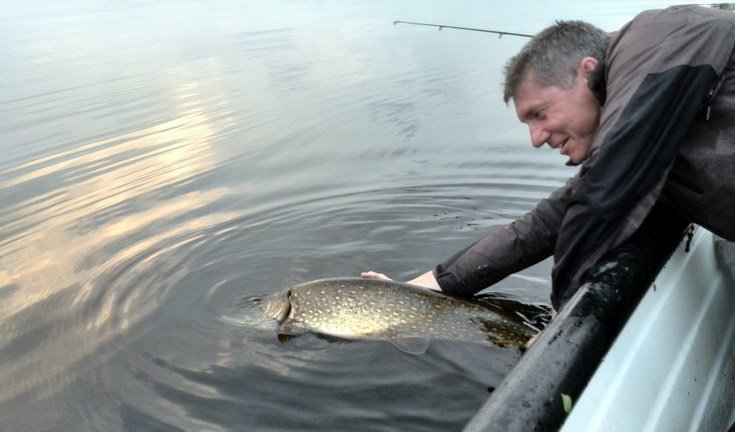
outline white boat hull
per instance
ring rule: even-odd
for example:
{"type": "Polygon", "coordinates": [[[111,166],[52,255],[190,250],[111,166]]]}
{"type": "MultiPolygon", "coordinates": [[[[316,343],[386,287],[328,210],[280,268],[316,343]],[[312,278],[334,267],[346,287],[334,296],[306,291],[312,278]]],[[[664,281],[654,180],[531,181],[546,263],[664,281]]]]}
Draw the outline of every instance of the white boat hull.
{"type": "Polygon", "coordinates": [[[702,228],[696,227],[689,252],[684,251],[684,242],[679,246],[647,292],[578,399],[561,430],[565,432],[590,431],[725,431],[732,422],[735,403],[735,293],[733,274],[735,263],[735,243],[722,240],[702,228]]]}

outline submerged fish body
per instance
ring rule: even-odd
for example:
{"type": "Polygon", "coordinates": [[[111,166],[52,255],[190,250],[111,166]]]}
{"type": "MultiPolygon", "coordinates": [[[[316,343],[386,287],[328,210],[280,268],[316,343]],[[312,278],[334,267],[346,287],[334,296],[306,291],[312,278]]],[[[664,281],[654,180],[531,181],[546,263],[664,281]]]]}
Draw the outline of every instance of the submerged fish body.
{"type": "Polygon", "coordinates": [[[342,278],[317,280],[294,286],[285,291],[266,298],[261,306],[265,314],[278,321],[281,334],[296,335],[307,331],[347,339],[388,339],[404,351],[416,353],[424,351],[430,339],[456,340],[480,343],[490,343],[501,346],[521,346],[536,333],[513,313],[494,309],[478,302],[456,298],[405,283],[376,279],[342,278]]]}

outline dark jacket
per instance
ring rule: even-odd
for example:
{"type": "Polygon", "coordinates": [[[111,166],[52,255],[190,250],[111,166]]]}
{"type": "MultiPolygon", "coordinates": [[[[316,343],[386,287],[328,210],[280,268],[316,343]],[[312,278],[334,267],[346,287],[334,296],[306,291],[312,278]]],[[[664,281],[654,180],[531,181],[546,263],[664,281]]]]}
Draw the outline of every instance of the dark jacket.
{"type": "Polygon", "coordinates": [[[604,253],[626,240],[639,226],[656,202],[666,202],[696,223],[729,240],[735,239],[735,13],[701,7],[679,6],[643,12],[614,35],[605,57],[589,81],[590,88],[603,103],[599,129],[589,157],[581,166],[578,174],[534,209],[509,225],[492,233],[435,268],[434,273],[443,291],[460,295],[471,295],[511,274],[554,254],[552,303],[558,309],[569,299],[584,279],[586,273],[604,253]]]}

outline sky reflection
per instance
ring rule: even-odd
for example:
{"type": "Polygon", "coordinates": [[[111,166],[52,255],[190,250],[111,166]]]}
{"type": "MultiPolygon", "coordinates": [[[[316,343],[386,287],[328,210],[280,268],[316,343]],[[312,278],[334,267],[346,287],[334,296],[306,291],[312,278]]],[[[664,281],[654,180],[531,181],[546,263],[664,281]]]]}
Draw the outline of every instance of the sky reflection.
{"type": "MultiPolygon", "coordinates": [[[[30,196],[3,210],[2,267],[0,285],[17,287],[0,304],[0,353],[54,323],[56,336],[36,339],[45,345],[26,350],[21,360],[14,349],[15,362],[0,369],[0,380],[7,384],[0,391],[0,402],[41,384],[48,390],[54,386],[47,381],[153,312],[168,290],[160,284],[172,286],[175,272],[169,272],[167,280],[154,276],[161,270],[165,275],[165,257],[176,251],[185,251],[187,243],[195,242],[205,230],[234,217],[226,212],[201,211],[228,197],[231,191],[224,187],[194,191],[170,198],[159,193],[166,188],[189,181],[217,165],[218,158],[210,142],[218,133],[205,114],[185,105],[181,117],[154,126],[93,142],[42,157],[2,172],[3,191],[15,190],[18,196],[30,196]],[[38,197],[30,193],[36,183],[45,185],[44,193],[38,197]]],[[[182,90],[182,100],[192,100],[197,94],[190,85],[182,90]]]]}

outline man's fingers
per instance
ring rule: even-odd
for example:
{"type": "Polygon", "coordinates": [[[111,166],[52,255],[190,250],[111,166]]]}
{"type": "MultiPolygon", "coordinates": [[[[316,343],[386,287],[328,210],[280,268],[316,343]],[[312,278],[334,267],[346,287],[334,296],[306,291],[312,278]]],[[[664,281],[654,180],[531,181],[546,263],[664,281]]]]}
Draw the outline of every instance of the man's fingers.
{"type": "Polygon", "coordinates": [[[525,345],[526,348],[529,348],[536,342],[540,335],[540,333],[536,333],[533,337],[528,340],[525,345]]]}
{"type": "Polygon", "coordinates": [[[378,279],[391,280],[389,277],[384,274],[373,271],[370,271],[366,272],[362,272],[361,275],[362,278],[371,279],[378,279]]]}
{"type": "MultiPolygon", "coordinates": [[[[539,337],[541,333],[539,333],[541,332],[537,333],[531,338],[526,342],[525,347],[529,348],[536,342],[539,337]]],[[[557,315],[557,311],[553,308],[551,310],[551,319],[554,319],[557,315]]]]}

